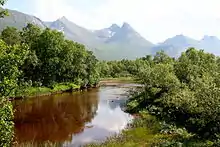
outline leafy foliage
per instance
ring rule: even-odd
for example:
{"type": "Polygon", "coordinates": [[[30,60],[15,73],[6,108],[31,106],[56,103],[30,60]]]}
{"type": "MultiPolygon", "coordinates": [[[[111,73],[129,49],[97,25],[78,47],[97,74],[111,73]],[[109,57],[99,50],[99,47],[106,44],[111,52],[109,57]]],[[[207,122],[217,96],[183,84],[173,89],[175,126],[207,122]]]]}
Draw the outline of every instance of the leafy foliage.
{"type": "Polygon", "coordinates": [[[8,27],[2,31],[1,36],[2,40],[6,42],[8,45],[12,45],[19,44],[21,40],[21,38],[19,32],[16,28],[12,27],[8,27]]]}
{"type": "Polygon", "coordinates": [[[141,110],[146,110],[163,120],[185,127],[189,131],[197,134],[198,136],[208,138],[216,138],[220,132],[219,124],[220,122],[220,102],[219,67],[219,58],[214,56],[213,54],[205,53],[201,50],[199,51],[193,48],[190,48],[177,59],[173,59],[167,56],[163,53],[158,53],[150,64],[151,65],[148,69],[140,71],[137,75],[139,76],[144,86],[143,90],[137,92],[128,104],[128,111],[133,112],[137,112],[141,110]]]}
{"type": "MultiPolygon", "coordinates": [[[[3,65],[2,68],[10,69],[14,68],[19,72],[18,77],[8,79],[14,79],[18,80],[16,83],[19,87],[23,85],[34,86],[50,86],[55,83],[68,82],[73,82],[79,85],[89,85],[96,84],[99,79],[99,73],[97,69],[97,60],[91,51],[87,51],[84,46],[75,42],[71,41],[65,39],[64,35],[60,32],[53,30],[48,29],[42,30],[38,27],[31,24],[29,24],[20,32],[14,28],[8,27],[3,31],[1,36],[4,40],[6,44],[1,43],[7,47],[4,48],[9,48],[8,50],[4,49],[1,53],[2,54],[0,58],[4,58],[0,64],[3,65]],[[10,60],[15,57],[17,59],[10,60]],[[6,45],[12,45],[11,47],[6,45]]],[[[10,70],[3,73],[3,75],[8,74],[12,74],[10,70]]]]}
{"type": "MultiPolygon", "coordinates": [[[[4,18],[3,17],[8,15],[8,11],[6,10],[2,10],[4,11],[0,11],[0,18],[4,18]]],[[[0,0],[0,5],[3,6],[6,2],[8,0],[0,0]]]]}
{"type": "Polygon", "coordinates": [[[1,98],[0,101],[0,137],[1,135],[0,142],[0,146],[3,147],[10,147],[10,144],[12,140],[13,136],[13,123],[12,118],[13,120],[13,114],[12,107],[11,103],[3,98],[1,98]]]}
{"type": "Polygon", "coordinates": [[[104,78],[109,77],[115,78],[124,77],[133,77],[140,73],[142,71],[147,69],[150,65],[150,63],[145,61],[145,58],[141,58],[141,59],[132,60],[128,60],[124,59],[120,61],[103,61],[99,62],[100,77],[104,78]]]}
{"type": "MultiPolygon", "coordinates": [[[[13,138],[13,114],[11,102],[9,102],[5,97],[8,93],[9,95],[11,91],[16,85],[16,78],[19,74],[15,64],[19,64],[19,57],[17,57],[17,51],[19,48],[19,46],[15,46],[11,47],[7,46],[1,39],[0,41],[0,137],[0,146],[5,147],[9,147],[11,146],[11,142],[13,138]]],[[[6,14],[7,16],[7,11],[1,11],[0,14],[0,18],[5,16],[6,14]]],[[[6,0],[0,0],[0,6],[5,4],[6,0]]]]}

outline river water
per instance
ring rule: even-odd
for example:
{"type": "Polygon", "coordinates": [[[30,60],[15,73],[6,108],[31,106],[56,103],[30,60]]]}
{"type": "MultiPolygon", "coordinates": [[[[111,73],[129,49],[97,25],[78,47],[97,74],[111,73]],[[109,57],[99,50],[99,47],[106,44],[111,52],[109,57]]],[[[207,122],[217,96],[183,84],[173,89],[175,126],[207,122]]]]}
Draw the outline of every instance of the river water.
{"type": "Polygon", "coordinates": [[[51,96],[32,98],[25,100],[14,101],[15,117],[15,137],[18,144],[29,143],[35,144],[37,146],[48,141],[56,143],[62,146],[78,147],[85,144],[99,141],[103,141],[107,138],[118,133],[127,126],[128,123],[132,120],[132,116],[122,111],[125,102],[128,98],[127,90],[136,85],[132,84],[112,84],[110,85],[106,85],[96,89],[91,89],[81,92],[67,93],[51,96]]]}

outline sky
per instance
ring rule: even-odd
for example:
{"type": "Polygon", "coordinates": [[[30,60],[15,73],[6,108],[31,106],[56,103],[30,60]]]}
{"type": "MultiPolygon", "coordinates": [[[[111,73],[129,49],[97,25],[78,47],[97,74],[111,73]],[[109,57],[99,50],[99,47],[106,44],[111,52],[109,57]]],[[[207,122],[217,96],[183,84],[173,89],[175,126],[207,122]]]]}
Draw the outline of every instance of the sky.
{"type": "Polygon", "coordinates": [[[148,40],[154,43],[161,42],[176,35],[182,34],[195,39],[201,39],[205,35],[216,36],[220,39],[220,0],[8,0],[8,1],[5,7],[10,9],[14,9],[26,13],[37,16],[44,21],[53,21],[63,16],[75,23],[86,28],[94,30],[109,27],[113,23],[120,25],[124,22],[128,22],[135,30],[148,40]]]}

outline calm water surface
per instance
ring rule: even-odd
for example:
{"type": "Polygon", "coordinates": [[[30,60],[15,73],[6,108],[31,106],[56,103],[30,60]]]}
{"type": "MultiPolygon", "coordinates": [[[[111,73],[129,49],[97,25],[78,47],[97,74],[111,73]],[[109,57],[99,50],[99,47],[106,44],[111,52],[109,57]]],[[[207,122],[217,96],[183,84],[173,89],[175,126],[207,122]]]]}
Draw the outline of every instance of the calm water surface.
{"type": "Polygon", "coordinates": [[[126,127],[127,124],[132,120],[132,116],[122,111],[122,107],[125,102],[127,98],[126,94],[130,87],[135,86],[131,84],[116,84],[116,86],[106,86],[96,89],[89,90],[82,92],[73,93],[68,93],[52,96],[34,98],[22,101],[14,101],[15,115],[15,135],[16,139],[19,144],[31,142],[35,144],[39,144],[48,141],[59,143],[63,146],[78,146],[97,141],[104,141],[106,138],[119,132],[126,127]]]}

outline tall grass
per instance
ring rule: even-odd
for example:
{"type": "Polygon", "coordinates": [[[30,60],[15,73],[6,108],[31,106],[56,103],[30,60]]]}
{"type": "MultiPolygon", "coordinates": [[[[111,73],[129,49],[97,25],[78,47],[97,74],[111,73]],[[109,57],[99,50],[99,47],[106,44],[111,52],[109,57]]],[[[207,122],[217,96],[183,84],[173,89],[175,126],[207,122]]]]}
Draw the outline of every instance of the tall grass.
{"type": "Polygon", "coordinates": [[[29,142],[18,144],[16,144],[12,147],[60,147],[63,145],[60,143],[55,143],[51,142],[47,141],[49,142],[39,143],[29,142]]]}
{"type": "Polygon", "coordinates": [[[55,84],[50,87],[51,88],[47,87],[30,87],[23,89],[21,89],[17,90],[15,98],[16,97],[31,97],[44,95],[48,95],[58,92],[65,92],[65,91],[78,89],[81,87],[77,85],[76,85],[73,83],[58,83],[60,84],[55,84]]]}

